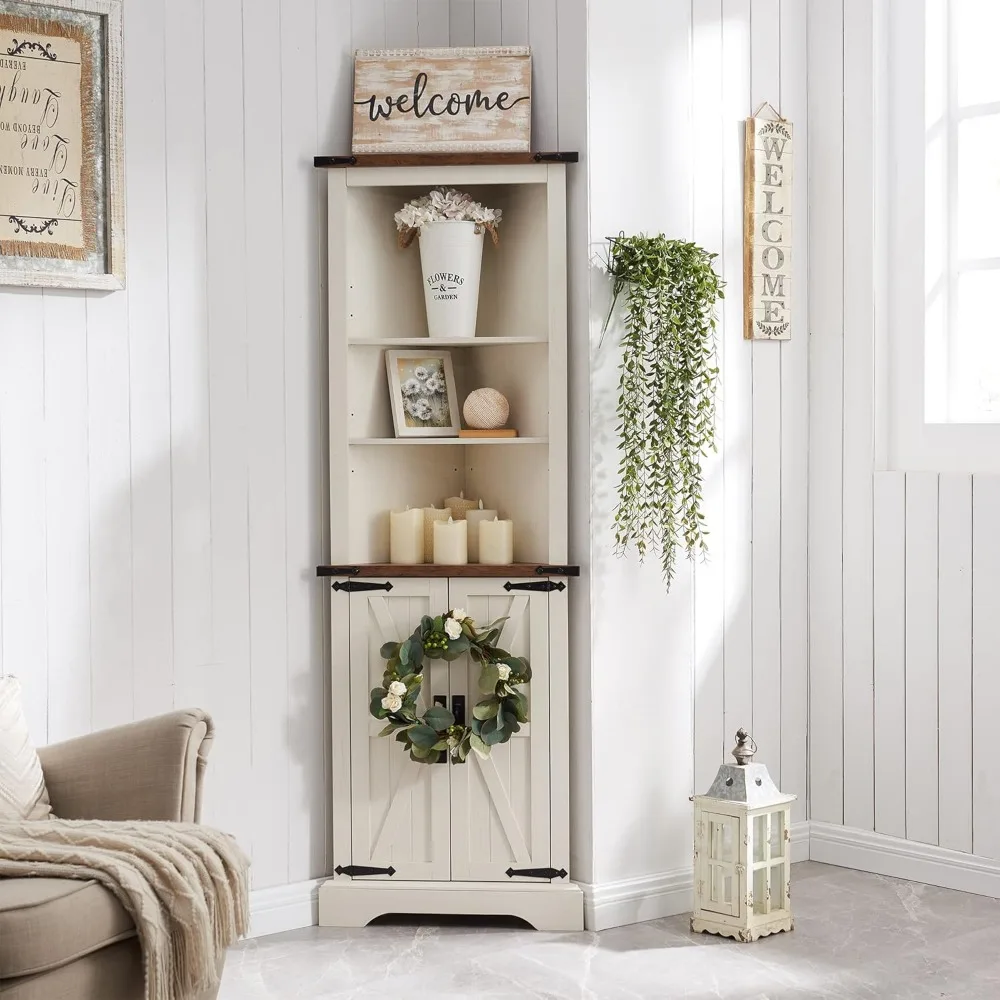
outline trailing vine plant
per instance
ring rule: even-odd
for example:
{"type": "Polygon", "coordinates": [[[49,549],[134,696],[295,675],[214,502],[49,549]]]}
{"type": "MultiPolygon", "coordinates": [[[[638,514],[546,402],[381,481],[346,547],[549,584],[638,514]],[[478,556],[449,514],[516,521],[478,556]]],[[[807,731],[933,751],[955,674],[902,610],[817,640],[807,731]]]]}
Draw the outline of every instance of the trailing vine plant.
{"type": "Polygon", "coordinates": [[[617,412],[621,454],[615,526],[616,545],[620,554],[633,545],[642,560],[649,551],[659,554],[668,589],[676,572],[677,549],[683,546],[690,558],[707,551],[707,535],[702,507],[702,459],[715,448],[715,394],[719,371],[716,362],[716,302],[724,297],[724,284],[712,267],[717,256],[695,245],[663,236],[621,235],[611,238],[605,267],[613,280],[613,302],[605,326],[606,331],[620,297],[624,296],[624,327],[617,412]]]}

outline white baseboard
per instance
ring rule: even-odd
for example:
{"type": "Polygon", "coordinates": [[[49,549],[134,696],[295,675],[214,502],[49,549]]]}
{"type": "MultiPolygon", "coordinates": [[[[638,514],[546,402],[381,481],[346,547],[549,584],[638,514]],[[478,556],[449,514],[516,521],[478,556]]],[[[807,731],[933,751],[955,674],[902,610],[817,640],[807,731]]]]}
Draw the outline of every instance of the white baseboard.
{"type": "Polygon", "coordinates": [[[943,848],[899,839],[881,834],[814,821],[810,825],[810,855],[814,861],[991,897],[1000,897],[1000,862],[943,848]]]}
{"type": "Polygon", "coordinates": [[[249,937],[255,938],[316,925],[318,921],[318,887],[326,879],[316,879],[280,886],[253,890],[250,895],[251,925],[249,937]]]}
{"type": "MultiPolygon", "coordinates": [[[[693,871],[691,865],[667,872],[601,884],[582,884],[585,901],[585,922],[588,930],[600,930],[691,912],[693,900],[693,871]]],[[[796,862],[808,860],[810,849],[810,823],[795,823],[792,828],[792,861],[796,862]]]]}

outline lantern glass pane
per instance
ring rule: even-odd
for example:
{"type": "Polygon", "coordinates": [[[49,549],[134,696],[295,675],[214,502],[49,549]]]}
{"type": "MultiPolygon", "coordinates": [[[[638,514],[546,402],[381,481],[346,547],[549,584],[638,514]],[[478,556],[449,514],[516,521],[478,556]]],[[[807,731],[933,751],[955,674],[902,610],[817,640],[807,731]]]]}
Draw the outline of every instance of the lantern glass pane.
{"type": "Polygon", "coordinates": [[[769,910],[767,886],[767,868],[763,867],[754,870],[753,877],[753,912],[758,915],[767,914],[769,910]]]}
{"type": "Polygon", "coordinates": [[[731,863],[735,863],[735,848],[734,821],[729,819],[717,821],[712,820],[709,825],[710,841],[710,857],[716,860],[731,863]]]}
{"type": "Polygon", "coordinates": [[[733,901],[734,889],[732,870],[721,866],[713,866],[713,870],[711,901],[716,904],[731,905],[733,901]]]}
{"type": "Polygon", "coordinates": [[[785,850],[785,813],[781,811],[771,814],[770,849],[770,858],[783,858],[785,850]]]}
{"type": "Polygon", "coordinates": [[[770,907],[771,911],[782,910],[786,908],[786,896],[785,865],[783,863],[771,866],[770,889],[770,907]]]}
{"type": "Polygon", "coordinates": [[[761,815],[753,817],[752,841],[753,845],[753,861],[757,863],[767,860],[765,852],[768,839],[767,826],[767,815],[761,815]]]}

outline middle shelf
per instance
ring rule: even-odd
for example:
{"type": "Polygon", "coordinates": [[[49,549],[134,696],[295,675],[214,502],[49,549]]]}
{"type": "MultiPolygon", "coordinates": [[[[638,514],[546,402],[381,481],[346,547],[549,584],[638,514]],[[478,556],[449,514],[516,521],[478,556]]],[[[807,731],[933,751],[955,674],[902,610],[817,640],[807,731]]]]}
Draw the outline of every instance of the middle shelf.
{"type": "Polygon", "coordinates": [[[370,438],[351,438],[348,443],[352,446],[409,446],[413,445],[428,446],[460,445],[465,446],[507,446],[548,445],[548,437],[485,438],[431,437],[427,438],[413,437],[396,438],[382,437],[372,437],[370,438]]]}

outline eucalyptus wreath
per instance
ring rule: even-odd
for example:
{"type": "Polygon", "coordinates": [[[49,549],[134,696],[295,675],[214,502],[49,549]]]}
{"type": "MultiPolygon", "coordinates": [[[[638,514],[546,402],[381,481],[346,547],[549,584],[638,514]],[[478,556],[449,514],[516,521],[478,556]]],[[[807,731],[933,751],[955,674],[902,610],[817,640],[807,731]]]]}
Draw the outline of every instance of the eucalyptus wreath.
{"type": "Polygon", "coordinates": [[[717,256],[695,245],[663,236],[621,235],[611,238],[605,267],[613,280],[613,300],[605,330],[623,293],[625,306],[617,413],[621,452],[614,539],[620,553],[633,544],[641,559],[651,550],[659,554],[668,588],[674,577],[678,547],[683,546],[690,557],[708,551],[702,504],[702,458],[715,449],[715,394],[719,371],[716,365],[716,302],[723,297],[724,284],[712,267],[717,256]]]}
{"type": "Polygon", "coordinates": [[[454,609],[436,617],[424,616],[407,640],[383,644],[380,653],[387,663],[381,687],[373,688],[370,697],[370,713],[375,718],[388,721],[379,736],[395,736],[416,763],[437,763],[443,753],[462,763],[473,750],[485,759],[494,745],[505,743],[528,721],[528,699],[516,686],[529,683],[532,674],[528,659],[518,657],[497,646],[507,617],[500,618],[481,628],[461,609],[454,609]],[[457,722],[453,713],[444,706],[434,704],[417,715],[425,662],[436,659],[452,661],[465,654],[481,665],[479,688],[484,697],[474,706],[471,726],[457,722]]]}

